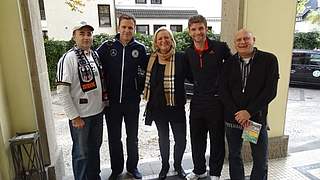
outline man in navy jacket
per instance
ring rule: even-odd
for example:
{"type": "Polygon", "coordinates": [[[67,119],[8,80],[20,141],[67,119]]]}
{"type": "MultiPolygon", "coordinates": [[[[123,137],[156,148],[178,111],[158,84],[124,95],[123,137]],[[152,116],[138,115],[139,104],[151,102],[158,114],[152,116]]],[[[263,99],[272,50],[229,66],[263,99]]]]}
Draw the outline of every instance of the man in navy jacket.
{"type": "Polygon", "coordinates": [[[242,28],[235,34],[234,43],[237,53],[227,60],[224,65],[220,91],[220,95],[225,107],[226,134],[229,148],[229,169],[231,180],[244,180],[244,172],[243,163],[241,157],[241,150],[243,141],[242,136],[243,128],[250,126],[252,121],[262,125],[257,143],[250,143],[253,161],[253,166],[250,178],[252,180],[267,180],[268,143],[267,122],[268,104],[275,98],[277,91],[277,85],[279,77],[278,66],[278,62],[276,56],[267,52],[261,51],[254,47],[255,38],[251,32],[242,28]]]}
{"type": "Polygon", "coordinates": [[[139,111],[140,95],[143,89],[144,83],[144,73],[147,63],[146,51],[144,45],[136,41],[133,37],[135,26],[135,20],[133,16],[124,14],[119,17],[119,34],[116,35],[114,40],[104,42],[97,50],[98,54],[101,59],[106,76],[106,84],[108,92],[109,106],[106,116],[111,164],[112,173],[109,178],[110,180],[117,179],[122,172],[124,167],[124,163],[123,146],[121,141],[122,123],[124,119],[126,128],[127,140],[126,138],[127,152],[127,157],[126,166],[128,174],[132,175],[136,179],[141,179],[142,177],[137,168],[138,158],[138,127],[139,111]]]}

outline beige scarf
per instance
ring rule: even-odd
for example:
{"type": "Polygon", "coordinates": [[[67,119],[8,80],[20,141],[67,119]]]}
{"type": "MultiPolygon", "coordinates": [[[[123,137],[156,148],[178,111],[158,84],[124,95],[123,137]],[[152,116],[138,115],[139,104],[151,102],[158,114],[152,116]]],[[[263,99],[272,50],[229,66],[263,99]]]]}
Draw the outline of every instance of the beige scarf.
{"type": "Polygon", "coordinates": [[[146,77],[144,91],[144,96],[143,98],[147,101],[149,100],[150,94],[150,80],[151,76],[152,68],[157,57],[158,57],[159,63],[165,65],[164,78],[163,82],[164,88],[164,93],[167,107],[168,106],[175,106],[175,101],[174,92],[175,88],[174,88],[175,68],[175,50],[176,49],[172,48],[171,49],[168,53],[164,54],[163,54],[158,51],[154,53],[150,56],[148,64],[146,73],[146,77]]]}

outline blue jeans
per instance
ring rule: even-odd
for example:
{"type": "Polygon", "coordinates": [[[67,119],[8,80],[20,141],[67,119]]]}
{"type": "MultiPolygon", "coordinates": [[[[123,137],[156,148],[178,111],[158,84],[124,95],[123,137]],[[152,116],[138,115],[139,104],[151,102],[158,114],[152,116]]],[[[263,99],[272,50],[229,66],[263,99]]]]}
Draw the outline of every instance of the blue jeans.
{"type": "Polygon", "coordinates": [[[72,152],[72,162],[74,177],[75,180],[100,180],[100,148],[102,143],[103,125],[103,113],[98,114],[90,117],[82,118],[85,122],[85,126],[82,128],[73,128],[72,124],[70,119],[69,124],[72,139],[73,143],[72,152]]]}
{"type": "MultiPolygon", "coordinates": [[[[245,180],[244,168],[241,153],[242,146],[243,140],[241,136],[243,131],[242,129],[226,127],[226,135],[228,143],[229,155],[228,160],[229,158],[229,171],[231,180],[245,180]]],[[[257,144],[250,143],[252,153],[251,153],[253,161],[253,166],[250,177],[251,180],[267,180],[268,168],[267,164],[268,158],[268,135],[266,127],[263,126],[260,132],[257,144]]]]}

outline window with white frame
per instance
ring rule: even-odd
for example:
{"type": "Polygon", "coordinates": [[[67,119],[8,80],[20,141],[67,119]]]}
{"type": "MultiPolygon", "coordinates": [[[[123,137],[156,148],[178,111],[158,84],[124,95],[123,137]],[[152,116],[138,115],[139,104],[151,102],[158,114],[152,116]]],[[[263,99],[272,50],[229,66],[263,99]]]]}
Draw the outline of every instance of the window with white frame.
{"type": "Polygon", "coordinates": [[[162,4],[162,0],[151,0],[151,4],[162,4]]]}
{"type": "Polygon", "coordinates": [[[46,20],[46,18],[44,4],[43,0],[39,0],[38,2],[39,4],[40,14],[41,20],[46,20]]]}
{"type": "Polygon", "coordinates": [[[137,33],[149,35],[150,34],[149,31],[149,25],[136,25],[136,31],[137,33]]]}
{"type": "Polygon", "coordinates": [[[165,25],[153,25],[154,32],[155,34],[156,30],[163,26],[167,26],[165,25]]]}
{"type": "Polygon", "coordinates": [[[138,4],[147,4],[147,0],[135,0],[135,3],[138,4]]]}
{"type": "Polygon", "coordinates": [[[170,25],[170,30],[174,32],[182,32],[182,25],[170,25]]]}
{"type": "Polygon", "coordinates": [[[98,11],[99,23],[99,27],[111,27],[111,23],[110,10],[110,5],[98,5],[98,11]]]}

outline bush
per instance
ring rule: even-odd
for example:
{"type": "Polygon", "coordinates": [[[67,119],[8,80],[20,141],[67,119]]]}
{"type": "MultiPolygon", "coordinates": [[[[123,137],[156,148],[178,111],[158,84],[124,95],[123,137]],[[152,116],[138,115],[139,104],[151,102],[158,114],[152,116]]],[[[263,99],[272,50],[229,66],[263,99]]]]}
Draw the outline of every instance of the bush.
{"type": "Polygon", "coordinates": [[[320,32],[310,32],[304,33],[300,32],[302,33],[295,33],[294,36],[294,48],[297,49],[319,49],[320,47],[320,32]]]}
{"type": "MultiPolygon", "coordinates": [[[[66,41],[45,40],[45,48],[47,61],[49,78],[51,89],[55,89],[56,67],[58,61],[61,56],[74,45],[74,40],[66,41]]],[[[295,33],[294,38],[294,49],[311,49],[320,48],[320,32],[309,32],[307,33],[295,33]]],[[[174,33],[175,39],[177,43],[177,51],[184,51],[192,42],[192,41],[186,30],[181,32],[174,33]]],[[[152,35],[145,35],[137,33],[135,37],[140,42],[144,44],[148,53],[152,51],[152,35]]],[[[93,45],[94,50],[105,41],[113,39],[113,36],[106,34],[100,34],[94,36],[93,45]]],[[[208,32],[208,38],[218,40],[220,39],[220,35],[211,33],[213,32],[208,32]]]]}
{"type": "Polygon", "coordinates": [[[93,49],[97,49],[104,41],[109,40],[111,40],[115,37],[104,33],[101,34],[97,35],[94,35],[93,40],[93,49]]]}
{"type": "Polygon", "coordinates": [[[55,84],[56,75],[57,65],[59,58],[68,50],[68,46],[70,46],[68,41],[59,41],[49,40],[45,40],[44,43],[45,48],[45,52],[47,63],[49,79],[51,89],[54,89],[56,85],[55,84]]]}
{"type": "Polygon", "coordinates": [[[192,41],[187,31],[182,31],[184,32],[175,32],[174,35],[176,42],[176,51],[178,52],[183,51],[188,47],[191,45],[192,41]]]}

